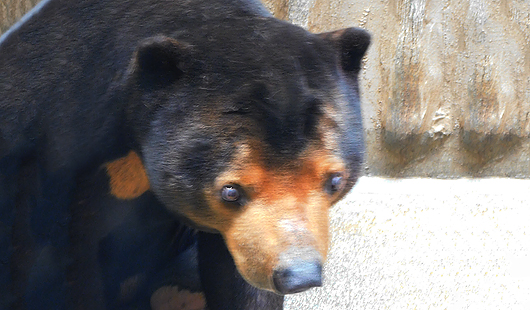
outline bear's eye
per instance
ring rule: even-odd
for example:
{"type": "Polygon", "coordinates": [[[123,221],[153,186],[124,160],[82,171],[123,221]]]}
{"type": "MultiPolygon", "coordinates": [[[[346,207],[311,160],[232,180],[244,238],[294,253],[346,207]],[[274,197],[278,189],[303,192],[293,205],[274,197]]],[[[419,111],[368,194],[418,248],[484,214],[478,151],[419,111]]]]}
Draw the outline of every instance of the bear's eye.
{"type": "Polygon", "coordinates": [[[326,183],[326,191],[331,195],[342,190],[344,188],[345,182],[343,175],[340,173],[333,173],[328,179],[326,183]]]}
{"type": "Polygon", "coordinates": [[[226,185],[222,188],[221,193],[221,197],[224,201],[229,202],[235,202],[239,200],[241,195],[240,196],[240,192],[235,186],[231,185],[226,185]]]}

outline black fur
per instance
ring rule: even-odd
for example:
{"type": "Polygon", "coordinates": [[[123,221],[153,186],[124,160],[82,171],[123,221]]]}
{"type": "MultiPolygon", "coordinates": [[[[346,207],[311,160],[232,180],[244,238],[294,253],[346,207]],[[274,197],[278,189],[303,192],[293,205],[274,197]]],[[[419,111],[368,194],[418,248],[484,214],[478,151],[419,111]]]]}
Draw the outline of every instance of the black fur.
{"type": "Polygon", "coordinates": [[[225,245],[221,235],[204,233],[199,233],[198,254],[199,267],[201,278],[201,282],[207,301],[208,306],[212,309],[222,309],[241,310],[254,309],[269,310],[282,309],[284,297],[271,292],[257,289],[246,282],[237,271],[232,258],[225,245]],[[220,281],[224,285],[219,285],[220,281]]]}
{"type": "MultiPolygon", "coordinates": [[[[0,38],[0,309],[24,309],[111,308],[147,308],[150,294],[159,286],[173,283],[178,276],[174,266],[182,265],[184,270],[194,270],[195,266],[182,263],[182,258],[196,250],[195,237],[177,219],[191,209],[208,211],[208,206],[200,193],[227,165],[236,146],[247,138],[259,138],[268,146],[264,155],[270,166],[292,161],[310,142],[319,139],[316,129],[325,103],[333,102],[339,96],[349,105],[341,108],[349,129],[336,131],[341,153],[348,161],[352,172],[349,187],[356,181],[362,160],[363,146],[357,79],[361,59],[370,41],[364,31],[352,30],[338,38],[311,34],[297,27],[273,18],[257,1],[91,0],[45,0],[39,7],[0,38]],[[107,195],[108,187],[101,165],[126,154],[131,149],[140,154],[148,172],[153,192],[130,202],[119,201],[107,195]],[[117,297],[118,284],[136,275],[140,286],[137,294],[124,301],[117,297]]],[[[274,294],[255,290],[239,276],[223,243],[218,237],[206,236],[199,239],[201,278],[212,309],[266,309],[281,308],[282,299],[274,294]],[[223,274],[212,270],[216,258],[227,264],[223,274]]]]}

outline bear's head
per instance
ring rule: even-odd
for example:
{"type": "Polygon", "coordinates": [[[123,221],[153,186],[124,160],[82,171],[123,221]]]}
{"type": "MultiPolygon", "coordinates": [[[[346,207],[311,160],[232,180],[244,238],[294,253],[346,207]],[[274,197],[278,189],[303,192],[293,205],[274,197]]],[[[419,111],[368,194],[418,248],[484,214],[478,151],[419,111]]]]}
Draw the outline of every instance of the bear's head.
{"type": "Polygon", "coordinates": [[[177,215],[186,219],[197,228],[222,234],[239,271],[246,280],[257,287],[283,294],[298,292],[321,284],[321,270],[328,251],[328,210],[348,192],[359,177],[363,152],[363,133],[359,102],[358,76],[362,59],[371,39],[364,30],[351,28],[324,34],[311,34],[295,26],[269,18],[256,18],[250,21],[231,20],[204,31],[160,35],[141,42],[135,53],[128,73],[129,103],[128,118],[153,191],[162,203],[177,215]]]}

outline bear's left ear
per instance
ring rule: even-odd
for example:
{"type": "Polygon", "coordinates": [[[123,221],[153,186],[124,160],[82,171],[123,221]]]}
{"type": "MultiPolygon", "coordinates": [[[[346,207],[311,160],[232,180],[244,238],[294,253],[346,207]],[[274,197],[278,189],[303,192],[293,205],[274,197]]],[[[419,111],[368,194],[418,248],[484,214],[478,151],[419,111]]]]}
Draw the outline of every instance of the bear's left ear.
{"type": "Polygon", "coordinates": [[[318,34],[324,39],[332,43],[339,54],[341,65],[344,71],[355,74],[359,72],[361,68],[361,61],[370,44],[371,38],[370,34],[366,30],[359,28],[348,28],[340,30],[318,34]]]}
{"type": "Polygon", "coordinates": [[[186,72],[190,61],[190,48],[186,45],[172,38],[160,35],[146,39],[140,43],[135,52],[133,63],[133,69],[137,75],[142,86],[155,87],[155,88],[165,86],[172,83],[183,76],[186,72]]]}

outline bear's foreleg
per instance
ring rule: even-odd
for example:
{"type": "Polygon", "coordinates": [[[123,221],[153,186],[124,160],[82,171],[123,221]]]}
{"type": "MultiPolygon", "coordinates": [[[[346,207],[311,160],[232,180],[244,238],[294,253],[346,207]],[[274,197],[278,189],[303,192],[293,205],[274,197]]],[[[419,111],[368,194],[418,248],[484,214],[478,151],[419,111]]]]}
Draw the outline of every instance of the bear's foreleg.
{"type": "Polygon", "coordinates": [[[284,297],[268,291],[257,289],[246,282],[239,273],[221,235],[199,232],[198,245],[199,250],[198,254],[199,268],[201,283],[209,310],[282,310],[284,297]]]}

